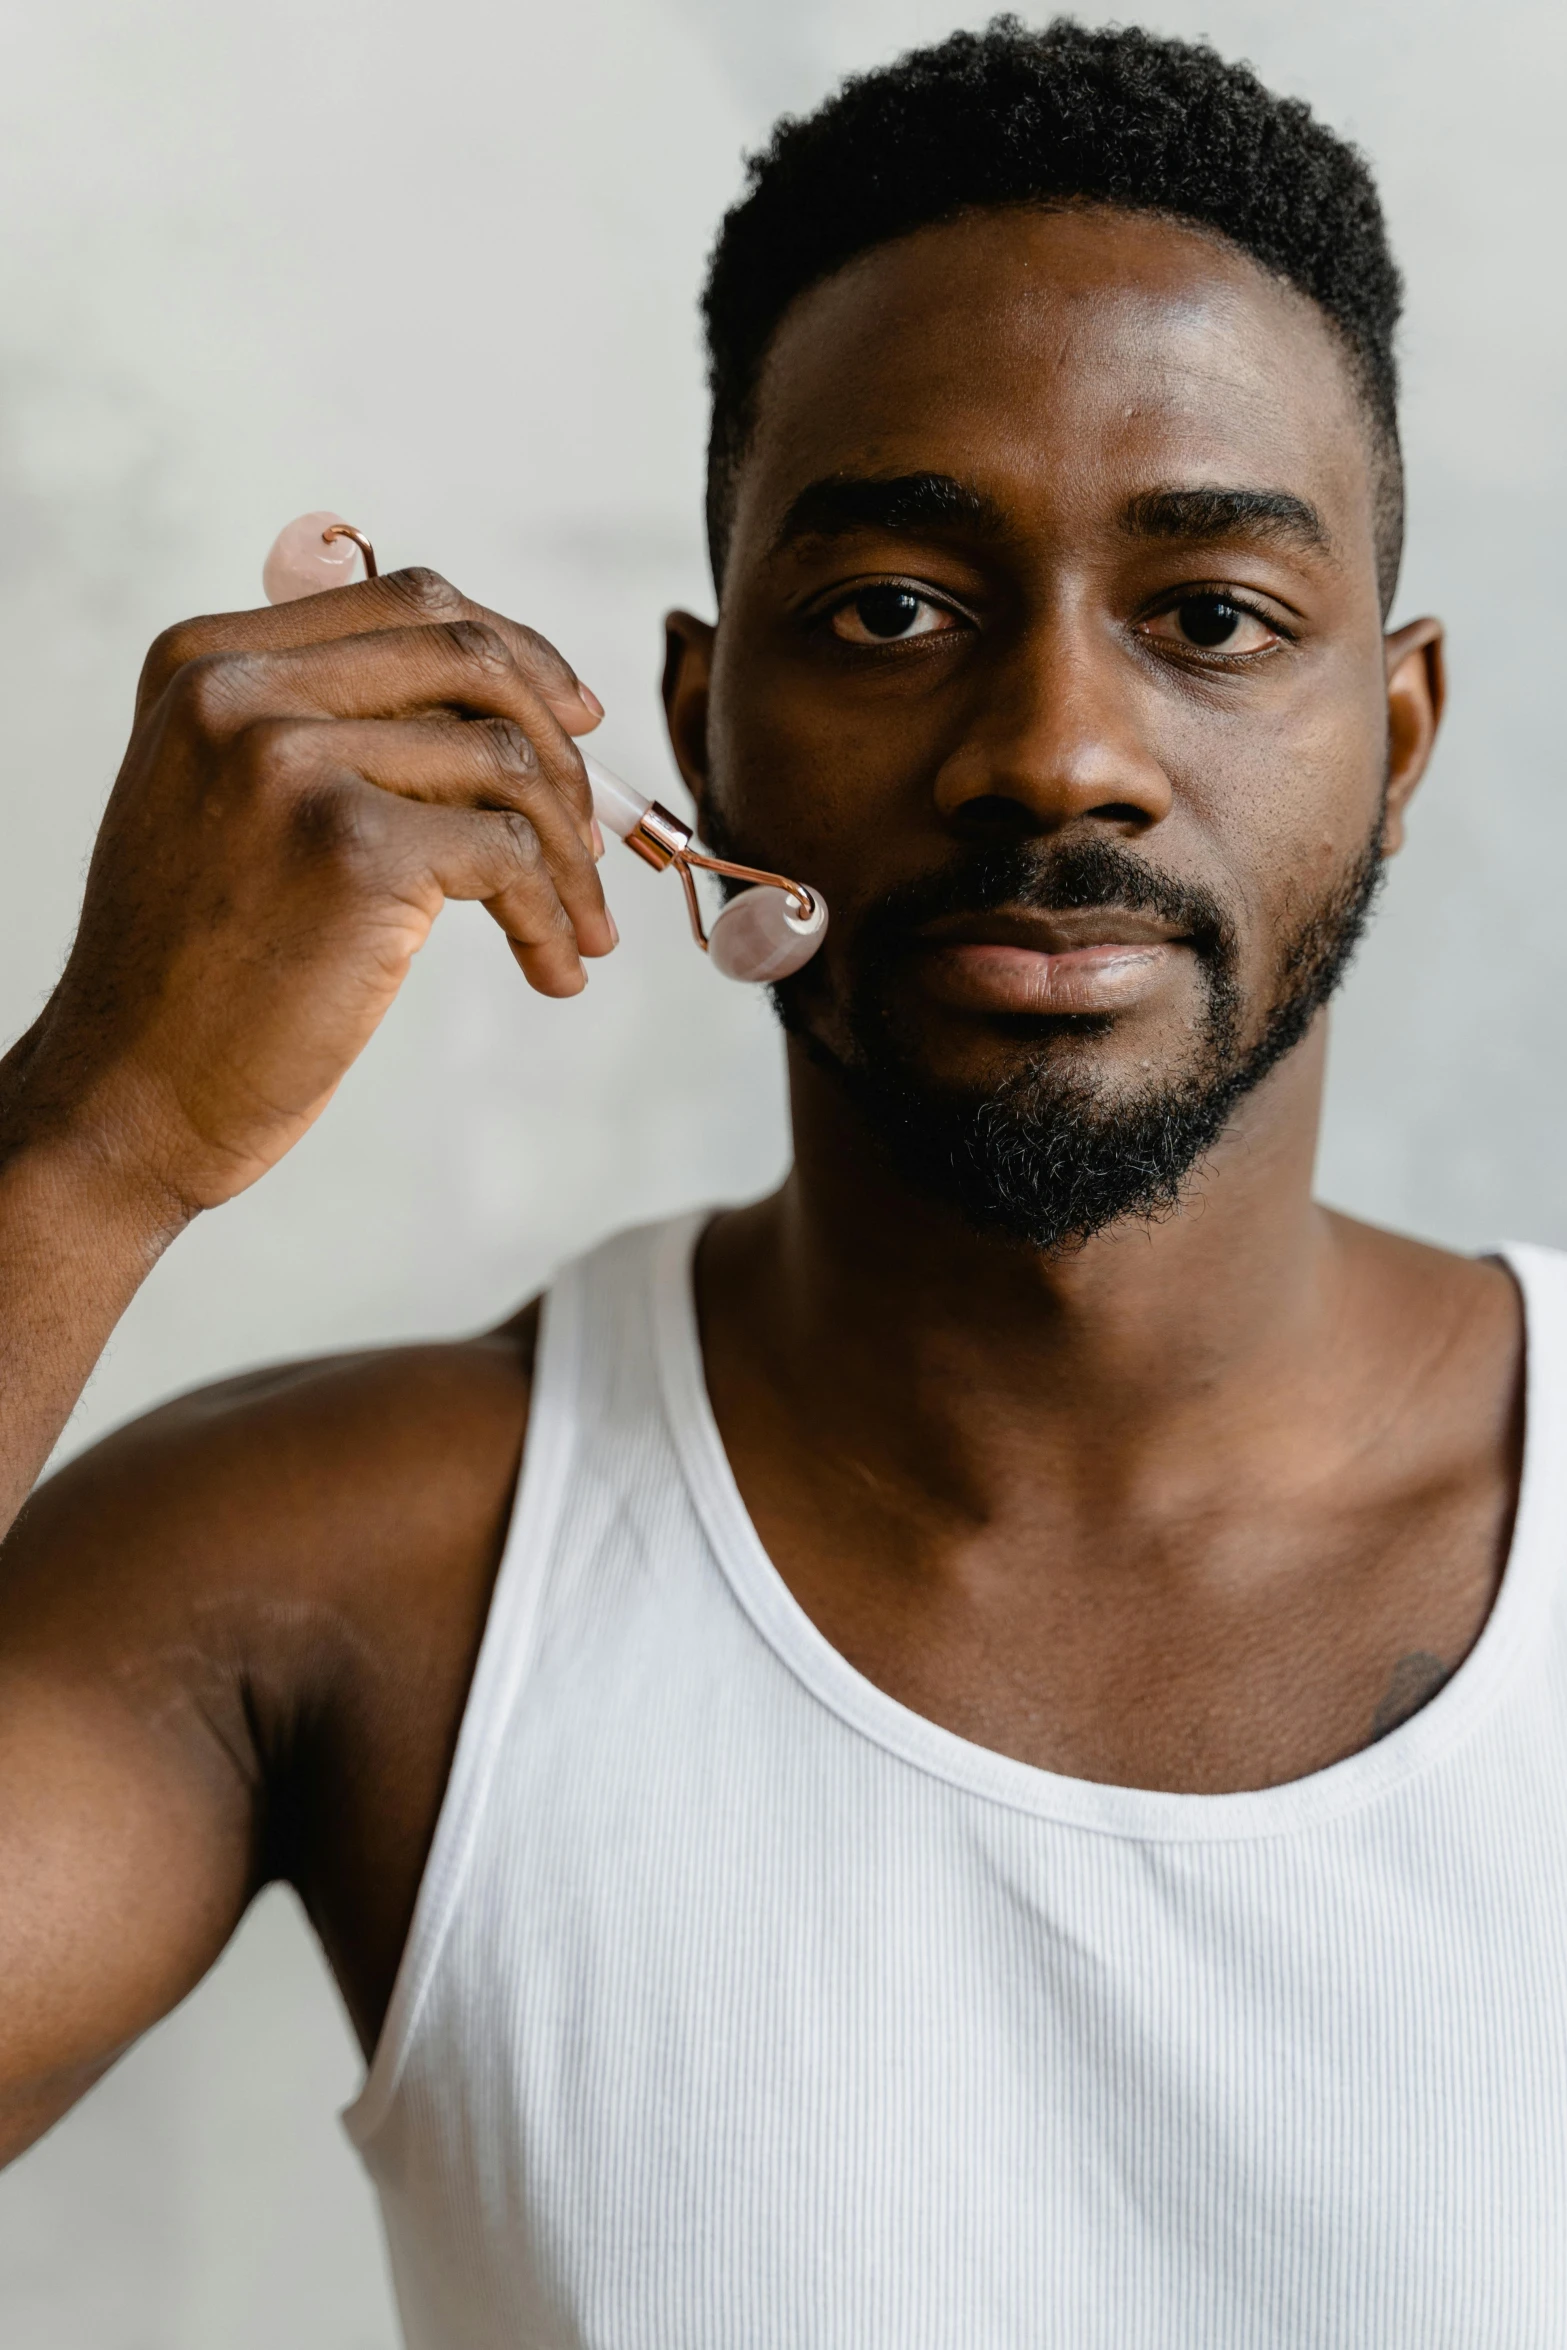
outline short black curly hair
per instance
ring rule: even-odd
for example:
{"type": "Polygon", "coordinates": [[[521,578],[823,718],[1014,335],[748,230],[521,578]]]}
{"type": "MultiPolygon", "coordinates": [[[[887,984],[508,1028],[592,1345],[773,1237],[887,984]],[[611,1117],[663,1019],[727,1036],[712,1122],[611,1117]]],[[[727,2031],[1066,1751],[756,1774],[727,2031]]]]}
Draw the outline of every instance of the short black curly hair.
{"type": "Polygon", "coordinates": [[[722,584],[736,478],[753,427],[758,377],[772,336],[794,299],[870,248],[982,207],[1096,203],[1163,215],[1219,234],[1315,302],[1337,331],[1370,418],[1376,467],[1377,558],[1384,608],[1391,602],[1402,550],[1403,503],[1394,343],[1402,292],[1372,174],[1359,152],[1316,120],[1305,103],[1270,93],[1247,66],[1223,61],[1212,48],[1129,28],[1093,30],[1063,16],[1037,31],[1008,14],[849,81],[811,117],[781,119],[766,149],[749,159],[747,191],[722,222],[703,297],[712,405],[708,471],[708,531],[715,581],[722,584]]]}

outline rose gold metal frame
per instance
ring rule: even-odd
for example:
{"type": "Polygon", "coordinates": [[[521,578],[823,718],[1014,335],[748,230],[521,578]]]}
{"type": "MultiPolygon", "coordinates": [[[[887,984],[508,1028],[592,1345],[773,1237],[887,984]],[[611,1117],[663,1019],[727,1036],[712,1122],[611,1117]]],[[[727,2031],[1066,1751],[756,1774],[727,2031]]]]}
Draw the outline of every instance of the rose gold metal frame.
{"type": "MultiPolygon", "coordinates": [[[[678,817],[655,801],[648,806],[634,831],[626,837],[626,845],[658,872],[674,865],[682,884],[694,940],[705,953],[709,944],[693,875],[693,867],[751,884],[778,888],[793,900],[800,921],[812,920],[819,900],[808,887],[774,872],[751,868],[707,855],[694,847],[694,833],[678,817]]],[[[368,580],[379,577],[375,551],[368,537],[352,524],[336,523],[322,531],[323,543],[348,538],[360,549],[368,580]]]]}
{"type": "Polygon", "coordinates": [[[321,535],[324,543],[330,543],[343,538],[351,540],[360,550],[364,559],[367,578],[374,581],[378,576],[378,566],[373,546],[367,535],[351,524],[341,523],[328,526],[321,535]]]}
{"type": "Polygon", "coordinates": [[[694,940],[706,952],[709,944],[694,879],[692,867],[754,885],[776,887],[793,900],[799,920],[810,921],[819,902],[809,888],[785,876],[712,857],[696,849],[691,829],[657,801],[650,804],[636,828],[626,837],[626,845],[659,872],[673,865],[680,876],[694,940]]]}

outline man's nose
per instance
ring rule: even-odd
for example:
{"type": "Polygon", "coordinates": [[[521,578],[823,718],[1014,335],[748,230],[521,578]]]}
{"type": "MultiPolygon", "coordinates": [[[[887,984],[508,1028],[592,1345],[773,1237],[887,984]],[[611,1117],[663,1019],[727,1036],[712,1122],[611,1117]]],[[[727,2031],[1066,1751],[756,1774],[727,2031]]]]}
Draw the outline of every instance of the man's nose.
{"type": "Polygon", "coordinates": [[[1168,815],[1173,799],[1170,779],[1141,728],[1147,689],[1112,630],[1087,615],[1060,615],[1033,628],[983,679],[974,723],[941,768],[936,784],[937,804],[943,816],[960,828],[1053,832],[1081,819],[1096,819],[1124,835],[1140,835],[1168,815]]]}

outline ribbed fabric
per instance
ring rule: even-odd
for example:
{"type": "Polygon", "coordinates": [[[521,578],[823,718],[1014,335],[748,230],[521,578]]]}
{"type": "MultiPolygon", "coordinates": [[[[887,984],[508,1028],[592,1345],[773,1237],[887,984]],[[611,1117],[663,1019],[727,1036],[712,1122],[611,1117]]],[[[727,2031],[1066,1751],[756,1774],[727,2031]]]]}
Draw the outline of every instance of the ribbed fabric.
{"type": "Polygon", "coordinates": [[[1529,1313],[1528,1454],[1514,1545],[1495,1610],[1466,1664],[1422,1712],[1367,1751],[1288,1787],[1209,1797],[1100,1786],[1039,1771],[969,1744],[900,1706],[853,1671],[794,1604],[747,1521],[708,1408],[688,1284],[694,1221],[618,1238],[564,1274],[548,1301],[520,1496],[444,1807],[382,2043],[348,2125],[377,2182],[411,2350],[1563,2350],[1567,2316],[1567,1259],[1511,1251],[1529,1313]]]}

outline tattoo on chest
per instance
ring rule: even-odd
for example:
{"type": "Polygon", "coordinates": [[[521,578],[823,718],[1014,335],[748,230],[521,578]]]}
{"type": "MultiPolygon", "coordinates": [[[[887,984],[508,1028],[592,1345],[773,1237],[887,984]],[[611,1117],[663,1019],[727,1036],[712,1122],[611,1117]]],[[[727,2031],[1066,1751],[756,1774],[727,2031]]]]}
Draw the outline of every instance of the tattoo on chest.
{"type": "Polygon", "coordinates": [[[1403,1655],[1395,1665],[1387,1688],[1374,1716],[1371,1733],[1372,1742],[1382,1738],[1422,1708],[1450,1677],[1450,1668],[1438,1657],[1430,1652],[1416,1651],[1403,1655]]]}

